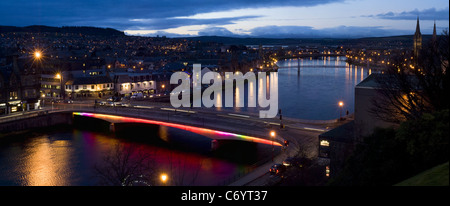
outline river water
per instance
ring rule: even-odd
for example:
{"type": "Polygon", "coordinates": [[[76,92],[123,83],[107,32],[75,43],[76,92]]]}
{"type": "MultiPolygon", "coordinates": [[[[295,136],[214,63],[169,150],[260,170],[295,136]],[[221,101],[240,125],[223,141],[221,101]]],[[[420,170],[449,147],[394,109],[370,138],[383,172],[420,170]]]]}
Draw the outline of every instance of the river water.
{"type": "Polygon", "coordinates": [[[281,68],[278,73],[279,99],[279,107],[282,111],[283,115],[301,119],[326,120],[339,118],[340,114],[340,110],[338,102],[342,101],[344,104],[342,111],[343,115],[348,109],[349,113],[354,113],[354,89],[356,85],[369,75],[372,71],[369,69],[358,66],[350,65],[345,62],[346,57],[323,57],[316,59],[309,58],[300,60],[301,69],[299,74],[297,67],[298,64],[296,59],[283,60],[277,63],[280,67],[288,66],[292,68],[281,68]]]}
{"type": "MultiPolygon", "coordinates": [[[[153,126],[147,127],[141,125],[139,131],[120,136],[109,133],[84,128],[64,126],[27,133],[19,136],[0,139],[0,181],[0,185],[43,186],[79,186],[106,185],[101,182],[95,169],[110,162],[103,159],[118,146],[132,149],[151,156],[151,170],[155,176],[155,180],[151,185],[206,185],[210,186],[221,185],[251,169],[252,165],[265,158],[272,152],[271,147],[267,145],[234,142],[220,151],[210,152],[211,144],[211,139],[204,136],[178,129],[161,126],[153,126]],[[168,181],[164,183],[159,181],[162,174],[168,175],[168,181]]],[[[135,160],[138,153],[133,153],[131,161],[135,160]]]]}
{"type": "MultiPolygon", "coordinates": [[[[344,57],[320,57],[318,58],[312,58],[300,59],[298,63],[298,59],[289,59],[276,62],[280,68],[277,75],[270,76],[267,81],[273,81],[277,82],[278,90],[278,109],[281,109],[282,115],[288,117],[311,120],[327,120],[336,119],[348,112],[350,114],[354,112],[354,89],[356,85],[369,75],[373,71],[369,68],[347,64],[344,57]],[[341,101],[344,103],[342,108],[338,105],[341,101]],[[300,72],[298,72],[298,64],[300,65],[300,72]]],[[[257,99],[261,89],[258,84],[250,83],[245,85],[244,91],[235,90],[234,102],[242,101],[237,96],[241,91],[245,93],[244,107],[228,107],[216,108],[219,110],[227,110],[237,112],[251,112],[255,113],[268,108],[253,107],[248,107],[248,101],[249,96],[257,99]],[[256,87],[255,93],[247,89],[256,87]]],[[[269,94],[269,87],[265,90],[269,94]]],[[[222,100],[222,97],[217,98],[222,100]]]]}

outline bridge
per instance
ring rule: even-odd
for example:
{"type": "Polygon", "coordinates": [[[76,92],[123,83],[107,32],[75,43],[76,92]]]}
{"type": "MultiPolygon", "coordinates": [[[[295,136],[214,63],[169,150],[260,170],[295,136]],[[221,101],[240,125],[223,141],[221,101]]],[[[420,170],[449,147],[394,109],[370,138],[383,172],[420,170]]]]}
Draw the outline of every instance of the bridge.
{"type": "Polygon", "coordinates": [[[333,57],[344,56],[347,54],[328,54],[312,53],[303,53],[301,54],[295,54],[283,56],[277,57],[277,59],[288,59],[307,58],[314,57],[312,58],[323,57],[333,57]]]}
{"type": "Polygon", "coordinates": [[[188,131],[208,137],[215,140],[238,140],[271,145],[278,146],[282,146],[281,144],[275,141],[270,140],[259,137],[256,137],[245,135],[211,129],[187,125],[168,122],[160,121],[149,119],[120,116],[101,113],[79,112],[73,112],[73,116],[80,116],[96,118],[110,122],[112,127],[114,127],[114,124],[121,123],[139,123],[157,125],[170,127],[184,130],[188,131]]]}
{"type": "Polygon", "coordinates": [[[345,65],[333,65],[335,66],[331,65],[301,65],[299,66],[284,66],[278,67],[278,69],[287,68],[346,68],[350,66],[345,65]]]}

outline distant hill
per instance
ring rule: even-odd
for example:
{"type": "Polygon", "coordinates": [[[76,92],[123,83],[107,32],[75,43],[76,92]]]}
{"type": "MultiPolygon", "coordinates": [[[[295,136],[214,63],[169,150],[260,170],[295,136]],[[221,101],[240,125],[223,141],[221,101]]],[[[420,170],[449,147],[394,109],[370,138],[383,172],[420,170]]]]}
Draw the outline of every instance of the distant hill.
{"type": "MultiPolygon", "coordinates": [[[[360,38],[354,39],[313,38],[263,38],[241,37],[233,37],[211,36],[187,37],[182,39],[205,42],[216,42],[228,45],[234,44],[235,45],[260,45],[258,44],[267,45],[314,45],[318,46],[343,45],[352,45],[365,44],[369,43],[369,45],[376,44],[383,46],[387,45],[398,46],[402,46],[409,47],[412,43],[413,35],[405,35],[401,36],[379,37],[360,38]]],[[[423,35],[423,40],[426,41],[431,39],[431,35],[423,35]]]]}
{"type": "Polygon", "coordinates": [[[7,26],[0,26],[0,33],[17,32],[41,33],[63,33],[82,34],[87,35],[110,36],[125,36],[124,32],[116,30],[117,29],[108,28],[88,27],[84,26],[80,27],[67,26],[61,27],[55,27],[39,25],[34,25],[32,26],[23,27],[7,26]]]}
{"type": "Polygon", "coordinates": [[[348,41],[344,39],[342,39],[312,38],[268,38],[246,37],[234,37],[212,36],[201,36],[197,37],[186,37],[182,39],[187,39],[195,41],[210,42],[215,42],[222,43],[227,45],[231,44],[240,45],[257,45],[261,44],[266,45],[296,45],[304,43],[315,43],[320,44],[330,42],[334,42],[339,41],[337,42],[348,41]]]}

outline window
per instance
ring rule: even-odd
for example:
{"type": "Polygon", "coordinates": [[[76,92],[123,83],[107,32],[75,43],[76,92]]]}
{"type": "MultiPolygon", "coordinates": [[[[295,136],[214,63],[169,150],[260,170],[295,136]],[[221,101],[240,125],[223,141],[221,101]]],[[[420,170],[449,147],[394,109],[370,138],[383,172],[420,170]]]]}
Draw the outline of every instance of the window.
{"type": "Polygon", "coordinates": [[[83,89],[86,90],[87,89],[87,85],[83,85],[83,89]]]}
{"type": "Polygon", "coordinates": [[[329,144],[329,141],[327,140],[321,140],[320,142],[320,146],[327,146],[328,148],[329,144]]]}
{"type": "Polygon", "coordinates": [[[91,89],[95,89],[95,85],[91,85],[91,89]]]}
{"type": "Polygon", "coordinates": [[[78,85],[75,85],[75,90],[78,90],[79,89],[78,85]]]}

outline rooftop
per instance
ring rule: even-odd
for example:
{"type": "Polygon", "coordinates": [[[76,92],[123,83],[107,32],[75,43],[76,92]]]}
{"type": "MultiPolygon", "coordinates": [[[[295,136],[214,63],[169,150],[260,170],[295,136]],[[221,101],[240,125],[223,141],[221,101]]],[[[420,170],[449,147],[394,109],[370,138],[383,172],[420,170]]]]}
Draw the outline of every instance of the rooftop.
{"type": "Polygon", "coordinates": [[[324,138],[326,138],[332,141],[341,142],[346,142],[348,143],[353,141],[354,135],[354,122],[353,120],[340,126],[324,133],[320,134],[319,137],[324,138]]]}

